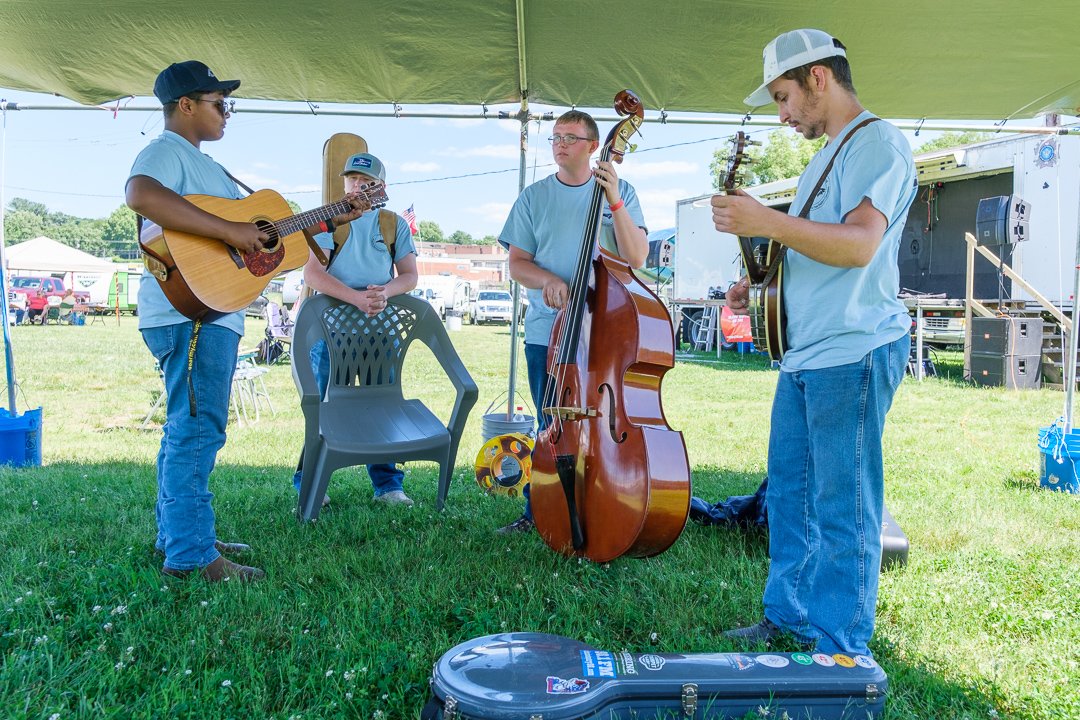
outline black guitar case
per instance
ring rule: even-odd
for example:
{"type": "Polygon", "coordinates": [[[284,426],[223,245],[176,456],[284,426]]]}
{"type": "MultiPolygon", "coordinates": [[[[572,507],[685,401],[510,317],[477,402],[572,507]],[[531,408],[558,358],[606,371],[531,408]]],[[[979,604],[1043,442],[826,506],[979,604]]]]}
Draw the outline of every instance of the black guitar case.
{"type": "Polygon", "coordinates": [[[505,633],[472,639],[447,651],[436,664],[430,682],[432,696],[420,716],[425,720],[651,720],[663,718],[694,720],[753,717],[839,720],[876,719],[884,708],[888,679],[881,667],[871,657],[798,653],[715,653],[683,654],[613,652],[594,649],[578,641],[541,633],[505,633]]]}

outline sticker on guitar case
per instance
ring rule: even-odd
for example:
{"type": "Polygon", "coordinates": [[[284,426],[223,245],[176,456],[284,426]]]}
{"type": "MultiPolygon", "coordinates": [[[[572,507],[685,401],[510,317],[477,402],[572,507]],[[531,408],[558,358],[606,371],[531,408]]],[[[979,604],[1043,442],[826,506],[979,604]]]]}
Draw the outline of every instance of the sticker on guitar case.
{"type": "Polygon", "coordinates": [[[754,659],[759,663],[765,666],[773,668],[782,668],[789,665],[789,660],[783,656],[775,655],[759,655],[754,659]]]}
{"type": "Polygon", "coordinates": [[[832,667],[836,665],[836,661],[830,656],[823,653],[815,653],[812,657],[814,662],[824,667],[832,667]]]}
{"type": "Polygon", "coordinates": [[[615,659],[613,653],[607,651],[585,650],[581,650],[582,674],[587,677],[616,678],[616,672],[615,659]]]}
{"type": "Polygon", "coordinates": [[[801,665],[810,665],[813,663],[813,659],[809,654],[800,652],[792,653],[792,660],[801,665]]]}
{"type": "Polygon", "coordinates": [[[566,680],[553,676],[547,676],[546,681],[548,694],[577,694],[585,692],[589,689],[589,681],[577,678],[573,678],[566,680]]]}
{"type": "Polygon", "coordinates": [[[832,656],[838,665],[845,668],[852,668],[856,666],[856,662],[848,655],[838,653],[832,656]]]}
{"type": "Polygon", "coordinates": [[[730,654],[729,660],[733,668],[741,671],[748,670],[755,666],[757,664],[755,660],[749,656],[738,654],[730,654]]]}
{"type": "Polygon", "coordinates": [[[639,663],[646,669],[652,671],[657,671],[663,668],[666,662],[664,658],[658,655],[652,654],[643,654],[638,659],[639,663]]]}
{"type": "Polygon", "coordinates": [[[868,669],[872,669],[877,666],[876,662],[871,657],[863,655],[856,655],[854,659],[855,663],[860,667],[868,669]]]}

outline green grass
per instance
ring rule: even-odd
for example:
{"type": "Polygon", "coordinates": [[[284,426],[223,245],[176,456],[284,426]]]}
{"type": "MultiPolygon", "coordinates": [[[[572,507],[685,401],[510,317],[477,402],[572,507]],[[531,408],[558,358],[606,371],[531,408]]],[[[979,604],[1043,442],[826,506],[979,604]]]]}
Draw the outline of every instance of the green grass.
{"type": "MultiPolygon", "coordinates": [[[[249,587],[163,580],[153,552],[154,459],[160,439],[159,425],[138,429],[160,385],[131,317],[119,324],[13,329],[13,343],[21,383],[20,408],[44,406],[43,467],[0,470],[0,716],[14,718],[233,718],[416,717],[427,696],[427,679],[433,662],[456,642],[504,630],[552,632],[613,650],[680,652],[733,651],[718,635],[725,627],[757,620],[767,567],[765,537],[690,525],[672,549],[656,558],[598,565],[560,557],[534,536],[502,538],[492,531],[518,516],[520,501],[484,496],[470,468],[480,444],[480,416],[506,386],[508,335],[506,327],[467,327],[452,336],[482,391],[466,432],[445,513],[435,513],[435,466],[409,465],[405,487],[418,503],[412,510],[374,507],[363,471],[339,471],[331,482],[332,505],[313,526],[296,523],[290,479],[302,438],[302,422],[288,365],[274,366],[267,380],[277,413],[242,429],[233,424],[212,479],[220,538],[250,542],[256,548],[249,561],[269,571],[268,581],[249,587]]],[[[883,575],[874,650],[892,682],[887,718],[1080,718],[1077,684],[1080,641],[1080,510],[1075,497],[1038,489],[1036,430],[1060,414],[1064,397],[1053,391],[1009,392],[964,386],[956,353],[939,357],[943,378],[903,383],[889,418],[885,444],[887,504],[911,540],[910,563],[883,575]]],[[[665,379],[665,409],[672,426],[685,432],[696,494],[712,500],[751,492],[764,474],[769,405],[776,376],[758,356],[724,355],[720,362],[680,362],[665,379]]],[[[446,416],[452,399],[448,383],[436,383],[433,358],[421,351],[409,358],[405,384],[446,416]]],[[[263,322],[249,319],[244,348],[261,338],[263,322]]]]}

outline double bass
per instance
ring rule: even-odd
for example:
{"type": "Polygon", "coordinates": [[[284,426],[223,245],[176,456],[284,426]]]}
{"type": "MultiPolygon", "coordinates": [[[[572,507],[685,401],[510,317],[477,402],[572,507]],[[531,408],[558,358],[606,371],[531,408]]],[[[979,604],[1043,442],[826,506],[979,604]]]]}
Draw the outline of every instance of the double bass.
{"type": "MultiPolygon", "coordinates": [[[[690,498],[689,464],[682,433],[668,427],[660,395],[662,377],[674,364],[674,334],[670,316],[662,302],[636,275],[627,262],[599,246],[604,190],[596,183],[566,304],[557,316],[549,345],[547,406],[541,409],[550,417],[534,448],[530,496],[535,524],[543,540],[556,551],[605,563],[620,556],[647,557],[661,553],[676,541],[686,523],[690,498]]],[[[631,137],[643,121],[644,111],[639,99],[626,89],[615,97],[615,110],[624,118],[609,132],[599,158],[621,163],[631,137]]]]}

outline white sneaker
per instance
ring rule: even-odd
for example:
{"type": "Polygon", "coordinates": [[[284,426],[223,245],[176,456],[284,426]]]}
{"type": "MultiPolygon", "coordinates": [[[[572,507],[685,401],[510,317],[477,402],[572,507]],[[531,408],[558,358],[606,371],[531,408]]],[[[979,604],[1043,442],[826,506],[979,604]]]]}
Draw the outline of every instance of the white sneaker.
{"type": "Polygon", "coordinates": [[[402,490],[395,490],[373,497],[376,502],[388,505],[396,505],[413,506],[414,502],[402,490]]]}

